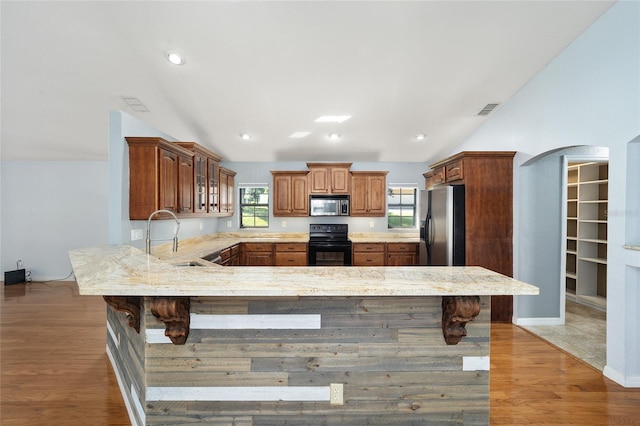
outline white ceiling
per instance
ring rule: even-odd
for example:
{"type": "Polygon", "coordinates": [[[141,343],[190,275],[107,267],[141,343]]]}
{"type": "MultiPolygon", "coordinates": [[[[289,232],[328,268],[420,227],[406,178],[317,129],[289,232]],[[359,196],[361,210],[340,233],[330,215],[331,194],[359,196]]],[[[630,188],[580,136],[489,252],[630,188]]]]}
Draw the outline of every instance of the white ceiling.
{"type": "Polygon", "coordinates": [[[612,5],[612,1],[324,1],[249,2],[245,1],[29,2],[1,2],[2,160],[107,160],[108,111],[122,110],[180,140],[199,142],[231,161],[433,161],[449,153],[488,118],[476,115],[488,103],[504,103],[612,5]],[[345,114],[353,117],[341,125],[313,123],[318,115],[345,114]],[[174,66],[164,58],[165,50],[179,50],[186,58],[186,65],[174,66]],[[121,98],[135,96],[148,108],[148,112],[133,112],[121,98]],[[295,140],[287,136],[301,130],[313,132],[307,138],[295,140]],[[328,142],[327,134],[334,131],[342,135],[340,142],[328,142]],[[412,140],[417,132],[429,135],[423,142],[412,140]],[[238,138],[243,131],[254,135],[248,142],[238,138]]]}

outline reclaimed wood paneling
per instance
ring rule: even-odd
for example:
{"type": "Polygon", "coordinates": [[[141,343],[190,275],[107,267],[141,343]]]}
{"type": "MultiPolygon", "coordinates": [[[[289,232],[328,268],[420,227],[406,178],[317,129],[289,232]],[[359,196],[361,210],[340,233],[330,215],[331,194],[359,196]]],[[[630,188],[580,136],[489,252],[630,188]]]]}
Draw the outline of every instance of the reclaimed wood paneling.
{"type": "MultiPolygon", "coordinates": [[[[456,346],[445,344],[441,328],[441,297],[340,297],[255,299],[251,298],[222,299],[202,297],[192,299],[192,313],[210,315],[291,315],[293,329],[192,329],[184,346],[168,343],[122,344],[123,337],[137,343],[148,329],[163,330],[165,326],[151,314],[146,300],[140,336],[127,326],[121,313],[110,313],[110,321],[119,320],[117,332],[121,337],[119,356],[136,367],[128,375],[144,378],[138,391],[148,424],[184,424],[188,423],[266,425],[339,424],[343,425],[384,424],[487,424],[489,416],[489,371],[462,371],[465,357],[470,365],[482,365],[483,357],[489,356],[490,298],[484,297],[480,315],[467,325],[468,335],[456,346]],[[300,391],[321,394],[332,383],[344,383],[344,405],[331,405],[328,400],[304,401],[306,395],[299,393],[300,401],[283,401],[267,394],[260,397],[274,401],[256,401],[256,392],[273,387],[298,387],[300,391]],[[295,328],[296,315],[321,315],[321,329],[295,328]],[[247,400],[219,401],[206,400],[210,394],[242,399],[244,393],[238,387],[247,389],[247,400]],[[162,394],[163,401],[144,400],[146,387],[153,387],[154,395],[162,394]],[[195,400],[181,401],[180,390],[192,392],[195,400]]],[[[279,320],[279,326],[287,325],[286,317],[279,320]]]]}
{"type": "MultiPolygon", "coordinates": [[[[133,328],[129,327],[127,318],[124,313],[115,311],[112,307],[107,306],[107,321],[111,330],[107,337],[107,350],[113,366],[130,415],[134,417],[139,424],[145,424],[142,420],[144,413],[139,411],[144,397],[145,381],[145,368],[144,364],[145,348],[143,335],[136,332],[133,328]]],[[[146,318],[142,317],[140,326],[143,331],[146,318]]]]}

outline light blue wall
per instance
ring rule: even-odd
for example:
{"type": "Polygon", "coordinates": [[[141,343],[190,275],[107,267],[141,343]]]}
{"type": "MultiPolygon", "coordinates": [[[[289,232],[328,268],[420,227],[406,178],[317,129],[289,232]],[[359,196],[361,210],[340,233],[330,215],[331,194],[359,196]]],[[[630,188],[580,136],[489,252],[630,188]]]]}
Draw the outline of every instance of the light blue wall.
{"type": "MultiPolygon", "coordinates": [[[[627,200],[627,196],[638,188],[638,173],[627,169],[638,168],[638,149],[629,146],[640,134],[640,2],[618,2],[505,104],[491,116],[487,123],[458,147],[455,151],[493,149],[516,150],[522,153],[519,165],[525,160],[560,148],[585,145],[609,148],[609,219],[608,223],[607,360],[606,375],[622,384],[640,386],[640,358],[634,350],[638,348],[638,295],[640,259],[637,253],[622,248],[626,241],[637,238],[637,198],[627,200]],[[628,152],[636,157],[628,159],[628,152]]],[[[544,308],[530,298],[518,298],[516,309],[517,320],[527,319],[519,315],[543,318],[548,315],[555,316],[560,303],[558,287],[550,289],[542,273],[534,268],[548,268],[549,235],[559,229],[559,216],[542,226],[545,232],[538,236],[533,228],[529,210],[536,209],[536,201],[547,194],[546,206],[561,202],[558,198],[560,181],[545,175],[559,158],[557,153],[556,158],[543,156],[545,162],[533,167],[529,164],[516,171],[516,204],[513,211],[518,220],[516,234],[521,241],[516,241],[516,277],[542,287],[549,306],[544,308]]],[[[552,265],[559,278],[560,272],[556,261],[552,265]]]]}
{"type": "MultiPolygon", "coordinates": [[[[290,217],[284,218],[280,217],[274,218],[272,214],[273,209],[271,203],[269,229],[264,232],[308,232],[310,223],[348,223],[350,232],[388,232],[386,217],[367,218],[349,217],[337,217],[333,218],[321,217],[304,217],[298,218],[290,217]]],[[[272,178],[271,171],[296,171],[309,170],[305,162],[273,162],[269,163],[251,162],[222,162],[223,165],[237,172],[235,182],[237,187],[243,184],[267,184],[271,189],[272,185],[272,178]]],[[[362,162],[354,162],[350,169],[354,171],[388,171],[387,180],[387,185],[398,184],[410,184],[415,185],[420,189],[424,189],[424,178],[422,174],[428,170],[426,163],[362,162]]],[[[238,213],[232,220],[232,228],[227,228],[227,220],[220,219],[218,232],[225,232],[229,229],[236,230],[238,226],[238,213]]],[[[274,200],[270,199],[270,203],[274,200]]]]}
{"type": "Polygon", "coordinates": [[[534,284],[540,288],[540,296],[518,296],[516,309],[519,322],[523,323],[523,318],[542,318],[546,320],[536,322],[559,324],[564,317],[561,311],[565,305],[561,303],[563,281],[562,270],[562,248],[565,243],[565,232],[563,232],[563,187],[561,183],[566,172],[563,163],[563,156],[571,156],[574,161],[608,157],[608,148],[586,147],[582,146],[550,151],[531,159],[520,167],[519,196],[517,203],[519,207],[519,221],[520,225],[517,252],[520,261],[517,276],[524,281],[534,284]]]}
{"type": "Polygon", "coordinates": [[[2,271],[14,270],[18,259],[22,260],[25,268],[32,273],[32,280],[41,281],[69,278],[71,271],[68,250],[107,243],[107,162],[102,161],[78,162],[68,161],[3,161],[1,171],[2,216],[0,225],[2,229],[2,271]]]}

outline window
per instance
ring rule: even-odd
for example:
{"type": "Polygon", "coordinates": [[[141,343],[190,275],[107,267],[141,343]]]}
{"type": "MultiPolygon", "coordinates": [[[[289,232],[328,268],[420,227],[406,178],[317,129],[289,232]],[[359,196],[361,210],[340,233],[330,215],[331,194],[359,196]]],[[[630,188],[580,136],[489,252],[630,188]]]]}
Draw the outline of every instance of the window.
{"type": "Polygon", "coordinates": [[[269,224],[269,193],[268,186],[262,186],[240,187],[240,228],[268,228],[269,224]]]}
{"type": "Polygon", "coordinates": [[[417,187],[401,186],[390,187],[388,189],[387,205],[388,207],[388,228],[416,228],[416,201],[417,187]]]}

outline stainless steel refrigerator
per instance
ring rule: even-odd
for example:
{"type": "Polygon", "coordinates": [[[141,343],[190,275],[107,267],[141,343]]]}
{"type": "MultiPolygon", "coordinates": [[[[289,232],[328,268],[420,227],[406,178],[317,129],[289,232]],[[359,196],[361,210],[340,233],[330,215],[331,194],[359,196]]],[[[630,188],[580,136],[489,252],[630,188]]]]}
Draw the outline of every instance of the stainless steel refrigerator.
{"type": "Polygon", "coordinates": [[[444,266],[465,266],[465,218],[464,185],[438,187],[428,191],[420,191],[420,236],[421,240],[420,249],[420,261],[421,265],[444,266]]]}

